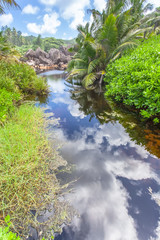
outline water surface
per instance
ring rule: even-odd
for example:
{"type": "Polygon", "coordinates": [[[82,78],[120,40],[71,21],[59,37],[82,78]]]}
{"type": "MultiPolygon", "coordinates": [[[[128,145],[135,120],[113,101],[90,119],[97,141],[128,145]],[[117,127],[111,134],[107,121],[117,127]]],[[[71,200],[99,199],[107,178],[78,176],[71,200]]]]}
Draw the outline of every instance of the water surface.
{"type": "Polygon", "coordinates": [[[75,216],[71,224],[63,228],[63,232],[54,239],[59,240],[154,240],[160,239],[160,151],[160,131],[157,129],[151,129],[149,124],[139,123],[137,116],[133,113],[126,110],[104,99],[103,95],[93,92],[80,91],[79,88],[72,88],[71,83],[65,83],[63,73],[55,70],[44,74],[47,78],[52,91],[46,103],[41,105],[47,107],[46,112],[53,113],[55,117],[60,119],[60,127],[54,128],[54,133],[64,145],[61,150],[62,155],[72,167],[72,173],[60,173],[57,175],[61,182],[64,183],[77,179],[72,185],[72,191],[66,195],[66,199],[79,212],[79,217],[75,216]]]}

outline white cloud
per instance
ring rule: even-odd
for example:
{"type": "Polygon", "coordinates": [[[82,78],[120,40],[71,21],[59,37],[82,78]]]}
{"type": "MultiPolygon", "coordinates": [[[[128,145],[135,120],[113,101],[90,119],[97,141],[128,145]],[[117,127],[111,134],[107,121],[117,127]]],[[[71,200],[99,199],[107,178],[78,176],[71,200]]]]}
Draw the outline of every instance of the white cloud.
{"type": "Polygon", "coordinates": [[[28,23],[27,25],[27,29],[31,32],[38,34],[45,34],[43,33],[55,34],[57,30],[57,27],[60,26],[61,22],[58,19],[59,16],[58,15],[56,12],[51,13],[53,14],[45,14],[43,18],[43,23],[38,25],[39,24],[33,23],[28,23]]]}
{"type": "Polygon", "coordinates": [[[48,7],[47,6],[44,10],[45,12],[50,13],[52,12],[52,8],[48,7]]]}
{"type": "MultiPolygon", "coordinates": [[[[106,240],[138,240],[137,223],[130,214],[128,210],[130,206],[129,199],[133,200],[118,178],[116,177],[122,177],[130,181],[135,180],[138,185],[139,181],[146,182],[145,179],[149,182],[153,179],[158,183],[160,182],[156,173],[149,162],[145,161],[149,154],[143,147],[138,145],[130,139],[124,128],[118,123],[118,122],[97,126],[91,128],[81,127],[81,133],[74,131],[74,139],[68,138],[66,132],[60,128],[57,129],[57,137],[65,143],[63,147],[63,156],[71,163],[73,162],[76,166],[76,173],[80,178],[73,191],[66,196],[70,203],[80,214],[82,218],[77,219],[73,228],[75,239],[79,239],[79,234],[84,230],[84,239],[88,239],[97,240],[95,239],[106,240]],[[105,137],[106,139],[105,146],[107,147],[101,151],[101,147],[105,137]],[[82,223],[87,223],[86,229],[84,229],[84,224],[82,223]],[[87,237],[85,238],[85,231],[87,228],[87,237]],[[87,140],[89,135],[91,137],[91,141],[87,140]],[[126,151],[125,146],[129,149],[126,151]],[[107,150],[109,146],[110,151],[107,150]]],[[[143,207],[140,204],[132,206],[136,214],[142,214],[143,207]]],[[[153,240],[159,240],[160,228],[160,221],[156,231],[157,238],[153,240]]],[[[139,191],[142,189],[137,188],[137,195],[140,196],[144,193],[139,191]]],[[[72,104],[72,108],[74,111],[77,107],[72,104]]],[[[160,198],[156,194],[155,199],[160,198]]]]}
{"type": "Polygon", "coordinates": [[[88,0],[83,0],[79,1],[75,0],[76,1],[71,1],[70,4],[69,3],[67,7],[66,5],[64,9],[63,5],[61,9],[62,13],[62,17],[67,20],[69,20],[71,19],[72,21],[69,26],[71,27],[69,28],[76,29],[77,24],[81,24],[83,25],[87,22],[83,19],[85,19],[85,8],[90,6],[90,1],[88,0]]]}
{"type": "Polygon", "coordinates": [[[158,0],[150,0],[147,2],[154,4],[154,7],[160,7],[160,1],[158,0]]]}
{"type": "Polygon", "coordinates": [[[90,5],[90,0],[80,0],[82,1],[76,0],[65,1],[63,0],[41,0],[39,1],[47,6],[56,6],[59,8],[61,16],[62,17],[66,20],[71,20],[71,23],[69,24],[70,28],[75,29],[78,24],[80,24],[84,25],[86,23],[85,18],[85,8],[88,7],[89,9],[90,5]]]}
{"type": "Polygon", "coordinates": [[[96,9],[100,11],[103,11],[101,10],[105,9],[106,5],[106,1],[104,0],[94,0],[94,5],[95,9],[96,9]]]}
{"type": "Polygon", "coordinates": [[[35,7],[30,4],[29,4],[23,8],[22,13],[25,14],[36,14],[39,10],[39,9],[36,5],[35,7]]]}
{"type": "Polygon", "coordinates": [[[86,116],[84,114],[81,110],[80,112],[80,105],[79,104],[74,102],[75,103],[73,103],[68,106],[68,110],[69,110],[71,115],[75,117],[80,117],[82,119],[86,116]]]}
{"type": "Polygon", "coordinates": [[[77,10],[73,20],[69,26],[70,28],[76,30],[77,26],[80,24],[84,25],[88,22],[84,20],[85,14],[85,12],[84,11],[80,9],[81,10],[77,10]]]}
{"type": "Polygon", "coordinates": [[[22,36],[29,36],[28,33],[22,33],[22,36]]]}
{"type": "Polygon", "coordinates": [[[52,6],[58,1],[56,0],[40,0],[40,2],[46,5],[48,5],[52,6]]]}
{"type": "Polygon", "coordinates": [[[13,22],[13,18],[12,14],[8,13],[10,14],[6,14],[0,15],[0,26],[4,26],[9,25],[13,22]]]}

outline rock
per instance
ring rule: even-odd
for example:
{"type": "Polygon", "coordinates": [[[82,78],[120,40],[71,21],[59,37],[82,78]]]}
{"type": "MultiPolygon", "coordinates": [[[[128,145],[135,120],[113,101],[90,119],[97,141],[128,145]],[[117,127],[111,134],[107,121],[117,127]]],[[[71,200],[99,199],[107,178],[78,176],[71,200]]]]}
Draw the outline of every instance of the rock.
{"type": "Polygon", "coordinates": [[[41,56],[39,56],[39,60],[40,64],[43,64],[52,65],[52,61],[51,60],[41,56]]]}
{"type": "Polygon", "coordinates": [[[36,58],[36,55],[35,51],[34,51],[31,49],[30,48],[24,56],[26,58],[30,60],[36,58]]]}
{"type": "Polygon", "coordinates": [[[49,50],[49,57],[52,61],[55,65],[60,59],[60,51],[57,49],[53,49],[53,48],[49,50]]]}
{"type": "Polygon", "coordinates": [[[61,61],[58,65],[58,69],[61,70],[65,70],[67,68],[67,64],[65,64],[62,62],[61,61]]]}
{"type": "Polygon", "coordinates": [[[48,53],[44,51],[39,47],[36,51],[34,51],[31,49],[24,55],[25,59],[27,59],[27,63],[37,69],[58,69],[63,70],[67,68],[67,65],[69,61],[70,61],[72,57],[72,53],[68,52],[68,49],[65,47],[61,46],[59,49],[55,49],[55,48],[50,49],[48,53]]]}
{"type": "Polygon", "coordinates": [[[50,58],[49,53],[47,53],[46,58],[49,59],[50,58]]]}
{"type": "Polygon", "coordinates": [[[65,56],[69,56],[70,54],[70,53],[66,47],[62,46],[61,45],[59,49],[65,56]]]}
{"type": "Polygon", "coordinates": [[[28,60],[26,63],[31,66],[35,66],[35,61],[33,60],[28,60]]]}
{"type": "Polygon", "coordinates": [[[28,240],[37,240],[38,238],[38,233],[36,229],[30,226],[29,229],[29,235],[28,240]]]}
{"type": "Polygon", "coordinates": [[[36,52],[36,57],[38,58],[42,57],[43,58],[47,58],[47,53],[44,51],[43,51],[40,47],[36,49],[35,54],[36,52]]]}
{"type": "Polygon", "coordinates": [[[38,59],[39,58],[35,59],[35,64],[38,65],[40,64],[40,60],[38,59]]]}
{"type": "Polygon", "coordinates": [[[64,63],[68,63],[68,56],[64,55],[64,53],[60,52],[60,60],[59,61],[64,63]]]}

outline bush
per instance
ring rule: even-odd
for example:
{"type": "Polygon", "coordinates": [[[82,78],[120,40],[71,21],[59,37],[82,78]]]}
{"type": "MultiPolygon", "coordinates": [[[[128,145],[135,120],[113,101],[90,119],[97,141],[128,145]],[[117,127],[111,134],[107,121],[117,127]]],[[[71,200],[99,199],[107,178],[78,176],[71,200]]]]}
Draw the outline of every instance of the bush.
{"type": "Polygon", "coordinates": [[[29,94],[32,94],[43,95],[48,93],[48,86],[46,80],[43,79],[37,76],[34,70],[29,66],[25,64],[21,63],[17,63],[14,61],[10,62],[4,61],[0,61],[0,124],[2,124],[3,125],[6,120],[11,116],[15,109],[16,103],[25,96],[29,94]]]}
{"type": "Polygon", "coordinates": [[[19,91],[24,94],[31,93],[44,94],[48,91],[48,87],[47,82],[43,79],[37,76],[35,72],[31,67],[26,64],[13,62],[1,61],[0,64],[0,88],[1,88],[5,87],[7,90],[11,90],[14,91],[18,88],[19,91]]]}
{"type": "Polygon", "coordinates": [[[160,36],[156,36],[146,41],[139,46],[132,52],[115,61],[115,62],[107,66],[105,79],[106,85],[106,91],[105,95],[114,97],[115,100],[123,102],[124,104],[132,106],[140,110],[141,115],[145,118],[154,118],[154,122],[157,123],[159,122],[160,106],[160,36]]]}

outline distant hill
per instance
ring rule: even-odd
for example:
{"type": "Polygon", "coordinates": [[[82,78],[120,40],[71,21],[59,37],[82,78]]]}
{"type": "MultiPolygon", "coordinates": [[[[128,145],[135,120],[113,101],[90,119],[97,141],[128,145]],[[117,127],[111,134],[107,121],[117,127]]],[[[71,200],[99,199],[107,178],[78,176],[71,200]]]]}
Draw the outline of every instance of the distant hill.
{"type": "Polygon", "coordinates": [[[42,38],[41,35],[38,35],[38,37],[32,36],[34,35],[26,36],[22,36],[22,32],[20,31],[18,31],[14,28],[12,28],[12,29],[6,26],[1,28],[2,33],[7,39],[11,44],[11,45],[15,46],[18,51],[22,54],[23,54],[29,50],[30,49],[36,50],[39,46],[40,48],[47,52],[52,48],[60,49],[58,48],[61,46],[72,46],[75,42],[75,40],[74,39],[70,40],[57,39],[53,37],[48,37],[42,38]]]}

